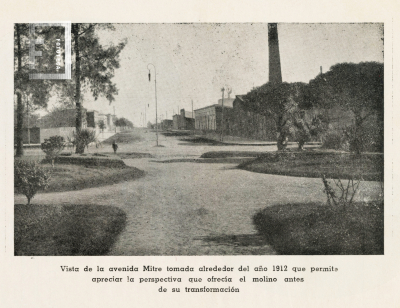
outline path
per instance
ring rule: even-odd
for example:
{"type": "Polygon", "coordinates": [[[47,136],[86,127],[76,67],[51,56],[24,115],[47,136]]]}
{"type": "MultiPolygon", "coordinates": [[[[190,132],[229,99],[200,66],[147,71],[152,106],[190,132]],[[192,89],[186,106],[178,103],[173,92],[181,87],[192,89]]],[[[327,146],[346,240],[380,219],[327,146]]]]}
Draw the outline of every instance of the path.
{"type": "MultiPolygon", "coordinates": [[[[145,170],[146,176],[138,180],[102,187],[70,192],[41,194],[35,196],[35,203],[64,203],[113,205],[123,209],[127,214],[127,225],[109,253],[111,255],[223,255],[246,254],[274,254],[273,250],[257,235],[252,223],[252,216],[260,209],[275,204],[291,202],[325,201],[321,179],[314,179],[262,174],[235,169],[234,164],[180,163],[161,163],[160,161],[169,158],[196,156],[206,151],[215,150],[215,147],[204,149],[197,147],[178,145],[180,140],[170,137],[163,140],[164,148],[154,148],[145,141],[134,146],[140,151],[151,152],[156,158],[126,159],[126,164],[145,170]]],[[[376,183],[362,183],[360,198],[369,195],[371,189],[378,190],[376,183]]],[[[126,150],[133,145],[126,145],[126,150]]]]}

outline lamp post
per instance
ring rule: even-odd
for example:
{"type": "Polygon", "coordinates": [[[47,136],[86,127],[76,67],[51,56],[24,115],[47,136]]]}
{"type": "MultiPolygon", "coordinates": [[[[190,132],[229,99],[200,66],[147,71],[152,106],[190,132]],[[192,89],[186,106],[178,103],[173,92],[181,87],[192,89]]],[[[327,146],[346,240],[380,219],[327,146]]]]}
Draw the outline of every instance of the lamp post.
{"type": "Polygon", "coordinates": [[[27,97],[26,101],[27,109],[27,133],[28,141],[28,145],[30,145],[30,130],[29,115],[29,101],[27,97]]]}
{"type": "Polygon", "coordinates": [[[224,121],[224,94],[225,88],[223,87],[221,88],[222,94],[222,111],[221,128],[221,142],[223,142],[223,137],[224,121]]]}
{"type": "Polygon", "coordinates": [[[151,73],[149,67],[149,65],[152,65],[155,71],[155,94],[156,112],[156,146],[158,146],[158,122],[157,117],[158,119],[157,110],[157,97],[156,80],[156,68],[153,63],[149,63],[147,66],[149,73],[148,72],[149,82],[151,81],[151,73]]]}

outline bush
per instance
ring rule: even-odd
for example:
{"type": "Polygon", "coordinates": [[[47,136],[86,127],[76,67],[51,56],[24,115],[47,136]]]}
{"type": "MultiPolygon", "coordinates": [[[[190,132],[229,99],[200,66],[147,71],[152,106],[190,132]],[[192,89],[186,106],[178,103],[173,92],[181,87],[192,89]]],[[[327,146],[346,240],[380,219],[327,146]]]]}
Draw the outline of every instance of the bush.
{"type": "Polygon", "coordinates": [[[349,150],[356,153],[365,152],[383,152],[383,141],[384,137],[383,132],[383,125],[377,124],[374,120],[367,122],[360,128],[360,131],[357,131],[355,125],[347,126],[343,131],[345,138],[349,144],[349,150]]]}
{"type": "Polygon", "coordinates": [[[346,139],[342,132],[336,131],[330,130],[332,131],[327,132],[324,137],[323,139],[322,148],[329,149],[341,150],[348,151],[349,149],[349,143],[346,139]]]}
{"type": "Polygon", "coordinates": [[[114,157],[96,155],[92,155],[86,156],[86,154],[76,155],[75,154],[71,155],[66,155],[62,154],[56,158],[56,162],[62,164],[72,164],[86,166],[86,167],[91,166],[100,166],[114,168],[125,168],[126,166],[122,159],[118,157],[112,156],[114,157]]]}
{"type": "Polygon", "coordinates": [[[349,125],[340,129],[339,128],[331,129],[325,134],[322,147],[328,149],[343,150],[353,152],[358,154],[362,152],[383,152],[384,134],[383,122],[373,118],[369,121],[366,121],[357,129],[355,125],[349,125]]]}
{"type": "Polygon", "coordinates": [[[40,189],[46,189],[49,183],[50,175],[44,168],[40,166],[38,162],[30,161],[16,160],[14,163],[14,188],[16,193],[24,194],[27,198],[29,206],[30,201],[40,189]]]}
{"type": "Polygon", "coordinates": [[[73,139],[75,140],[75,144],[77,147],[77,152],[81,154],[84,152],[84,147],[88,148],[90,143],[94,143],[98,144],[99,143],[94,130],[86,129],[82,129],[79,133],[75,133],[75,130],[73,133],[73,139]]]}
{"type": "Polygon", "coordinates": [[[299,117],[295,118],[292,129],[290,134],[296,141],[300,150],[303,150],[304,144],[312,140],[317,140],[327,129],[327,121],[323,115],[315,115],[311,117],[304,114],[299,117]]]}
{"type": "Polygon", "coordinates": [[[253,216],[253,222],[259,234],[265,237],[267,241],[279,254],[288,255],[375,255],[384,253],[384,227],[383,204],[379,202],[363,203],[357,202],[345,208],[327,206],[317,203],[276,205],[268,207],[260,211],[253,216]]]}
{"type": "Polygon", "coordinates": [[[41,144],[41,148],[46,154],[46,159],[52,161],[52,165],[54,163],[54,159],[61,153],[65,146],[64,138],[61,136],[53,136],[48,139],[44,139],[46,140],[41,144]]]}

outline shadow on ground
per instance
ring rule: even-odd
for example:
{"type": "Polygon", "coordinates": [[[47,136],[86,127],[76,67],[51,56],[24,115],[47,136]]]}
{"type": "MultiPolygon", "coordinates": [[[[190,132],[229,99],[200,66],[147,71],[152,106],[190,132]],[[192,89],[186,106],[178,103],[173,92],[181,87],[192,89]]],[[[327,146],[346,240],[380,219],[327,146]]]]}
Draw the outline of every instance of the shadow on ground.
{"type": "Polygon", "coordinates": [[[198,159],[196,158],[184,158],[174,159],[159,161],[152,161],[150,162],[165,163],[180,163],[184,162],[195,163],[215,163],[222,164],[226,163],[233,164],[240,164],[254,159],[255,158],[235,157],[228,157],[226,158],[202,158],[198,159]]]}
{"type": "Polygon", "coordinates": [[[116,154],[122,159],[126,159],[143,158],[154,158],[154,156],[149,153],[144,153],[130,152],[120,152],[116,154]]]}
{"type": "Polygon", "coordinates": [[[260,235],[256,234],[241,234],[237,235],[227,235],[207,236],[194,238],[197,240],[201,240],[205,242],[214,244],[215,245],[221,245],[244,246],[244,247],[251,246],[264,246],[269,244],[264,237],[260,235]]]}

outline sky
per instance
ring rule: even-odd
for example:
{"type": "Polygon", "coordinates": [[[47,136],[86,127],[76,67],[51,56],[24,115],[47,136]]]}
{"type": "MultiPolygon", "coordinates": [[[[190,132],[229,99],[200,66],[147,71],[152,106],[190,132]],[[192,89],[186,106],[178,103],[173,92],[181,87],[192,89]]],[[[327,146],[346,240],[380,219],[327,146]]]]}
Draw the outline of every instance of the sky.
{"type": "MultiPolygon", "coordinates": [[[[113,113],[114,106],[116,116],[128,118],[137,126],[143,125],[145,111],[147,121],[156,122],[154,69],[151,65],[151,79],[149,83],[147,66],[150,62],[156,67],[158,119],[172,119],[172,115],[177,113],[179,107],[191,112],[193,100],[194,110],[216,103],[222,96],[221,88],[228,85],[232,90],[231,97],[249,92],[253,88],[268,82],[268,23],[226,23],[222,24],[204,23],[193,24],[115,24],[116,31],[99,32],[101,42],[104,46],[127,39],[127,44],[120,56],[120,68],[115,71],[114,81],[120,91],[112,105],[105,99],[100,97],[96,102],[90,95],[85,95],[84,107],[90,110],[94,109],[104,113],[113,113]]],[[[383,62],[383,24],[300,24],[280,23],[278,27],[279,45],[283,82],[308,82],[318,74],[322,65],[323,73],[336,63],[351,62],[356,63],[370,61],[383,62]]]]}

